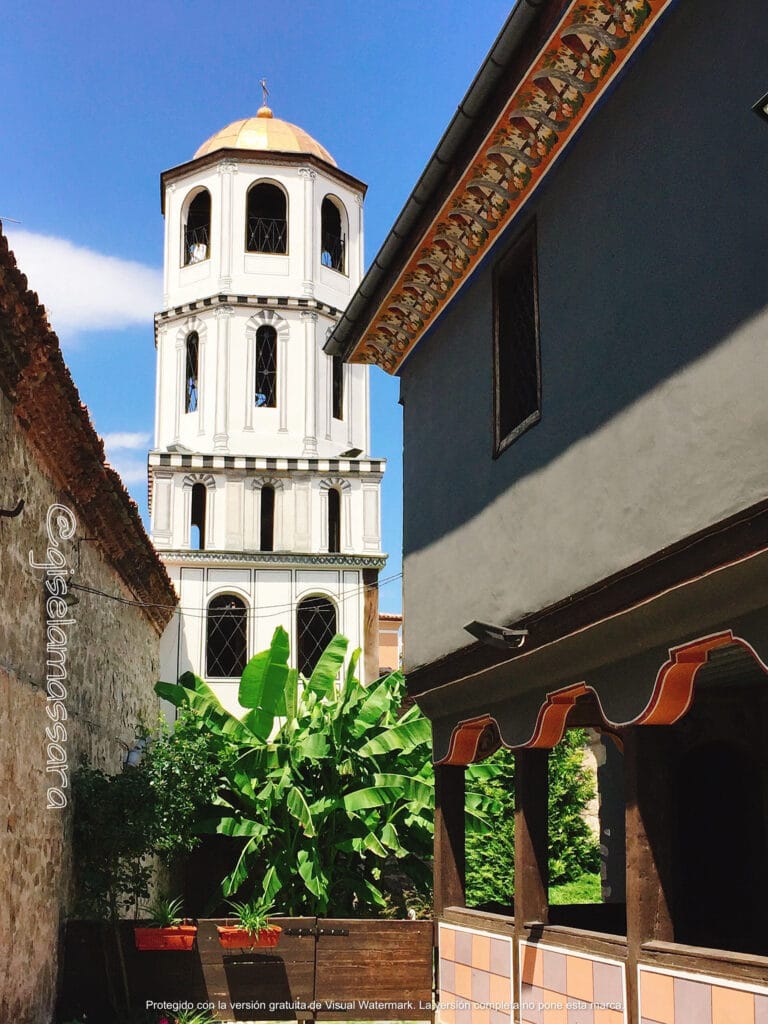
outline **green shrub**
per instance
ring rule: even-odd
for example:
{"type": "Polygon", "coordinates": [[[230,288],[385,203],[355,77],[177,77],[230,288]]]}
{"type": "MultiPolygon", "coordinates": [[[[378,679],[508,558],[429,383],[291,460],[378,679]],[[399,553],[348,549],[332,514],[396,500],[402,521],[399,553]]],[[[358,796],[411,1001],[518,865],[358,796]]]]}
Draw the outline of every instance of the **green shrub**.
{"type": "MultiPolygon", "coordinates": [[[[593,780],[582,764],[586,738],[584,730],[569,730],[562,741],[551,751],[549,761],[549,883],[555,885],[572,881],[599,869],[599,846],[583,816],[585,808],[594,795],[593,780]]],[[[468,779],[468,792],[482,795],[488,803],[489,832],[481,836],[467,834],[467,901],[470,906],[490,902],[509,903],[514,890],[514,757],[510,751],[501,749],[488,760],[496,766],[497,774],[485,779],[468,779]]]]}

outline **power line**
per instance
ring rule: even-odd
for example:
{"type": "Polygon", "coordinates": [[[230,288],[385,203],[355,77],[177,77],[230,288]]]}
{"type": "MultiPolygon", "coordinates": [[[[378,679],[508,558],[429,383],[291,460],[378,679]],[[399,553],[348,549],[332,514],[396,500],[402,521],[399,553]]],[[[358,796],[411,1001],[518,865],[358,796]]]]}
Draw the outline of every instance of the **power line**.
{"type": "MultiPolygon", "coordinates": [[[[94,587],[69,581],[68,589],[81,591],[90,595],[102,597],[127,606],[145,609],[154,609],[169,610],[189,618],[198,618],[203,619],[207,617],[207,609],[183,607],[176,605],[143,602],[108,593],[94,587]]],[[[291,602],[273,605],[266,605],[254,606],[246,609],[246,617],[256,619],[267,616],[263,613],[269,612],[272,616],[291,611],[295,605],[291,602]]],[[[363,585],[340,595],[337,600],[342,601],[356,597],[368,590],[367,586],[363,585]]],[[[402,572],[376,581],[378,589],[402,578],[402,572]]]]}

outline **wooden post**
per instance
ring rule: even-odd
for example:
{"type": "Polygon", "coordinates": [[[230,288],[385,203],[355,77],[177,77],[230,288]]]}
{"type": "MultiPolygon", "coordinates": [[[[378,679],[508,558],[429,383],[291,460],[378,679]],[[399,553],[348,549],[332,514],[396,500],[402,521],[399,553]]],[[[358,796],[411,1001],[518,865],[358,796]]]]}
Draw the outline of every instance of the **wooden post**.
{"type": "Polygon", "coordinates": [[[434,907],[435,919],[439,920],[447,906],[465,906],[465,770],[464,766],[436,765],[435,770],[434,872],[434,907]]]}
{"type": "Polygon", "coordinates": [[[363,569],[364,599],[364,651],[363,678],[366,685],[378,679],[379,675],[379,606],[378,569],[363,569]]]}
{"type": "Polygon", "coordinates": [[[514,904],[516,931],[522,937],[523,927],[527,922],[548,922],[548,750],[524,749],[515,753],[515,895],[514,904]]]}
{"type": "Polygon", "coordinates": [[[669,754],[670,729],[664,726],[633,726],[624,730],[624,744],[626,791],[626,850],[627,930],[628,957],[627,972],[629,1024],[640,1024],[637,987],[637,965],[643,943],[653,940],[675,941],[672,914],[672,849],[676,827],[673,796],[674,770],[669,754]]]}

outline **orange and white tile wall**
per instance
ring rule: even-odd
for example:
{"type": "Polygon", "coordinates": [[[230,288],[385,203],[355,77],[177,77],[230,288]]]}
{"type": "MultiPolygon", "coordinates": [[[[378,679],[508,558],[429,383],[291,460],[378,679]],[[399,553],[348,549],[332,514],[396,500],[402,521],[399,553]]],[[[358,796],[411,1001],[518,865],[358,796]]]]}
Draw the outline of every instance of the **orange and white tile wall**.
{"type": "Polygon", "coordinates": [[[639,969],[640,1016],[642,1024],[768,1024],[768,988],[697,974],[667,971],[662,969],[641,965],[639,969]]]}
{"type": "Polygon", "coordinates": [[[523,941],[520,945],[520,967],[521,973],[519,997],[522,1021],[526,1024],[625,1024],[627,1017],[625,966],[623,962],[552,947],[542,944],[523,941]]]}
{"type": "Polygon", "coordinates": [[[439,962],[440,994],[437,1024],[509,1024],[512,1020],[513,989],[512,978],[512,938],[441,923],[439,927],[439,962]]]}

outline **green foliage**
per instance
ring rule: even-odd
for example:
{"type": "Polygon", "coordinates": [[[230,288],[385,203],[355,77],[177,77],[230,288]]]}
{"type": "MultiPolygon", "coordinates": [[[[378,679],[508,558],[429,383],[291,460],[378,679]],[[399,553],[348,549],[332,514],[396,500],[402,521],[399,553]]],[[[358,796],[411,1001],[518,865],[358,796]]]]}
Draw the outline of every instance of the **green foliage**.
{"type": "Polygon", "coordinates": [[[569,905],[601,902],[601,882],[599,874],[586,873],[574,880],[551,887],[549,891],[549,904],[554,905],[569,905]]]}
{"type": "Polygon", "coordinates": [[[146,908],[149,919],[156,926],[162,928],[172,927],[181,923],[182,917],[183,900],[179,898],[174,899],[158,898],[146,908]]]}
{"type": "Polygon", "coordinates": [[[88,917],[116,919],[126,912],[137,913],[139,902],[148,899],[152,868],[151,857],[157,855],[170,862],[177,853],[191,850],[199,840],[194,829],[201,813],[215,798],[229,750],[219,739],[200,730],[199,722],[193,714],[181,715],[172,733],[164,724],[157,738],[152,741],[143,729],[140,734],[149,741],[141,764],[111,776],[83,761],[73,778],[74,804],[74,848],[78,885],[78,913],[88,917]]]}
{"type": "Polygon", "coordinates": [[[594,795],[593,778],[584,767],[583,758],[586,741],[584,730],[568,730],[563,739],[550,753],[549,782],[549,884],[554,885],[575,880],[584,873],[599,871],[599,846],[583,815],[585,808],[594,795]]]}
{"type": "Polygon", "coordinates": [[[78,912],[84,916],[117,920],[124,911],[137,907],[139,900],[148,898],[151,869],[145,859],[152,849],[153,823],[152,789],[146,773],[132,769],[115,775],[108,775],[84,762],[73,775],[74,805],[74,860],[78,875],[78,912]]]}
{"type": "Polygon", "coordinates": [[[228,905],[232,908],[240,926],[250,934],[255,934],[267,927],[269,923],[269,914],[274,910],[274,902],[256,898],[248,902],[228,901],[228,905]]]}
{"type": "Polygon", "coordinates": [[[200,728],[230,747],[231,756],[224,768],[225,781],[212,811],[199,829],[244,839],[238,863],[223,883],[224,896],[247,890],[268,901],[278,898],[284,913],[321,915],[377,912],[386,906],[385,892],[394,867],[416,891],[427,892],[431,881],[433,781],[430,753],[431,728],[415,706],[398,718],[404,692],[404,678],[398,671],[366,688],[355,675],[359,651],[354,652],[340,681],[347,644],[345,637],[335,635],[309,679],[300,681],[297,671],[288,666],[288,635],[278,626],[269,649],[251,658],[240,681],[239,700],[247,710],[240,720],[227,712],[203,680],[187,674],[178,685],[158,683],[155,690],[164,698],[196,715],[200,728]]]}
{"type": "Polygon", "coordinates": [[[231,755],[230,746],[214,734],[200,728],[200,719],[188,710],[179,715],[171,731],[163,720],[158,737],[150,742],[139,770],[145,774],[152,789],[154,837],[153,849],[168,861],[180,852],[188,852],[200,842],[196,831],[196,824],[201,813],[214,799],[231,755]]]}
{"type": "MultiPolygon", "coordinates": [[[[551,751],[549,761],[549,878],[551,886],[572,881],[599,869],[599,847],[582,815],[594,793],[592,778],[583,766],[584,730],[569,730],[562,741],[551,751]]],[[[467,898],[469,905],[497,902],[508,905],[514,890],[514,756],[503,748],[489,759],[490,769],[486,777],[468,775],[468,794],[485,798],[490,830],[484,835],[467,834],[467,898]]]]}

